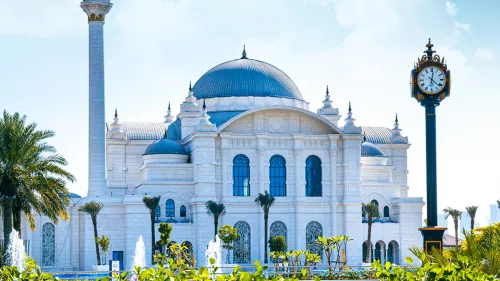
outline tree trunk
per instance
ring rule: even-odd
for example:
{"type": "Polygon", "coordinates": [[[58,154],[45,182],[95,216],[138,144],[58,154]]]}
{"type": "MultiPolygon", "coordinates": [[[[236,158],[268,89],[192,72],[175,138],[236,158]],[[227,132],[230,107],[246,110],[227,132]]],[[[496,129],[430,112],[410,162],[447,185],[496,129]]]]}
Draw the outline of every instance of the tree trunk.
{"type": "Polygon", "coordinates": [[[371,235],[372,221],[372,217],[369,217],[368,220],[368,235],[366,249],[366,258],[365,262],[368,263],[370,263],[371,259],[371,235]]]}
{"type": "MultiPolygon", "coordinates": [[[[99,248],[97,241],[94,239],[96,249],[97,265],[101,265],[101,262],[99,248]]],[[[95,217],[93,217],[92,220],[94,231],[94,238],[98,238],[97,227],[97,218],[95,217]]]]}
{"type": "Polygon", "coordinates": [[[475,221],[474,217],[471,217],[471,233],[474,228],[475,221]]]}
{"type": "Polygon", "coordinates": [[[458,247],[458,220],[454,220],[455,236],[456,247],[458,247]]]}
{"type": "Polygon", "coordinates": [[[267,239],[268,235],[268,212],[265,211],[264,214],[264,221],[265,225],[264,234],[265,235],[264,240],[265,238],[264,245],[265,250],[264,255],[265,253],[264,260],[264,264],[267,264],[268,262],[268,243],[267,239]]]}
{"type": "Polygon", "coordinates": [[[151,225],[152,249],[152,258],[151,263],[154,264],[155,245],[155,228],[154,230],[155,222],[155,217],[154,210],[151,210],[151,217],[150,215],[151,221],[151,225]]]}
{"type": "Polygon", "coordinates": [[[218,223],[218,216],[217,219],[214,215],[214,243],[216,240],[217,233],[218,223]]]}
{"type": "Polygon", "coordinates": [[[14,228],[17,232],[19,236],[19,239],[22,239],[21,224],[21,218],[23,211],[22,213],[21,209],[14,199],[12,203],[12,223],[14,226],[14,228]]]}
{"type": "Polygon", "coordinates": [[[3,225],[4,237],[3,254],[4,260],[3,258],[3,262],[6,266],[11,264],[11,259],[7,255],[7,250],[10,243],[11,242],[9,238],[10,234],[12,231],[12,211],[13,199],[11,198],[4,197],[2,201],[3,203],[3,225]]]}

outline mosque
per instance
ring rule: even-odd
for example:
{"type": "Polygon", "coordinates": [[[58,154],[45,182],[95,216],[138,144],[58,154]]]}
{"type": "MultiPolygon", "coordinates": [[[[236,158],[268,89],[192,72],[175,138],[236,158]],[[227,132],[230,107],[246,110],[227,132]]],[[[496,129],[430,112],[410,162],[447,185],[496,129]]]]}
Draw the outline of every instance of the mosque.
{"type": "Polygon", "coordinates": [[[105,17],[112,7],[110,0],[84,0],[80,5],[88,16],[89,32],[89,192],[85,199],[73,194],[70,221],[53,225],[47,217],[37,217],[38,228],[35,232],[24,231],[29,253],[46,271],[91,270],[96,261],[92,224],[89,216],[76,210],[85,202],[94,200],[105,204],[98,218],[98,233],[110,237],[111,245],[107,260],[121,260],[121,268],[130,269],[137,239],[141,234],[145,242],[147,263],[151,264],[151,237],[149,213],[142,201],[143,196],[162,196],[156,212],[156,230],[160,222],[168,222],[173,226],[172,240],[189,244],[198,265],[204,265],[206,245],[213,237],[213,218],[206,213],[205,203],[210,199],[225,204],[227,212],[218,225],[229,224],[237,228],[239,235],[230,257],[232,263],[252,264],[254,260],[264,260],[264,227],[263,210],[253,201],[257,195],[266,191],[277,198],[269,217],[269,234],[286,236],[288,249],[307,249],[318,253],[315,241],[318,236],[348,235],[352,240],[345,251],[348,265],[361,265],[367,238],[367,221],[362,217],[361,204],[371,202],[378,203],[381,218],[375,220],[372,230],[373,257],[400,265],[409,254],[408,247],[422,245],[422,239],[418,229],[422,223],[423,198],[408,197],[407,162],[408,138],[403,136],[396,117],[393,128],[366,126],[356,123],[354,107],[343,105],[347,110],[343,119],[327,88],[322,107],[314,111],[290,77],[274,65],[249,57],[244,49],[240,58],[224,62],[210,69],[190,87],[176,117],[169,104],[166,119],[149,122],[122,122],[116,112],[112,122],[105,122],[104,103],[104,72],[103,31],[105,17]]]}

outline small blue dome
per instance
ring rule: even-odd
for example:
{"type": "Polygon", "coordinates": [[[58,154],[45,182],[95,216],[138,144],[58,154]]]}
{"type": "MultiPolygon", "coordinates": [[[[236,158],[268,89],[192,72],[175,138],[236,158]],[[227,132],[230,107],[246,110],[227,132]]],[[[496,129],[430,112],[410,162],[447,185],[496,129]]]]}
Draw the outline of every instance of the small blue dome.
{"type": "Polygon", "coordinates": [[[282,71],[270,64],[256,60],[243,58],[226,62],[216,66],[204,74],[196,83],[193,88],[194,96],[198,99],[221,97],[244,96],[273,97],[279,97],[303,100],[301,93],[293,81],[282,71]]]}
{"type": "Polygon", "coordinates": [[[369,142],[366,142],[366,141],[362,143],[361,148],[361,156],[364,157],[386,157],[383,151],[377,146],[369,142]]]}
{"type": "Polygon", "coordinates": [[[75,193],[71,193],[70,191],[69,197],[72,198],[83,198],[81,196],[75,193]]]}
{"type": "Polygon", "coordinates": [[[162,154],[178,154],[187,155],[187,153],[185,149],[181,144],[176,141],[170,139],[164,138],[161,139],[154,142],[148,147],[143,155],[162,154]]]}

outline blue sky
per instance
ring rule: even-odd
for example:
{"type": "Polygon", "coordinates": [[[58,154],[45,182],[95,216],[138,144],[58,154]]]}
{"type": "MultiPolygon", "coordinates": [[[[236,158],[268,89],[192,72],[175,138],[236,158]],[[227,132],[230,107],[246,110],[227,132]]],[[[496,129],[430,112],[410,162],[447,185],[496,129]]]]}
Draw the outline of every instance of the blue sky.
{"type": "MultiPolygon", "coordinates": [[[[219,63],[241,57],[242,45],[246,43],[248,57],[266,61],[280,68],[293,79],[314,112],[320,106],[328,83],[334,104],[345,117],[348,101],[352,102],[357,125],[385,126],[392,129],[395,112],[399,114],[400,126],[412,144],[409,154],[409,183],[411,196],[425,196],[425,164],[424,109],[410,97],[408,79],[413,63],[422,53],[430,36],[439,55],[446,57],[452,76],[452,95],[437,109],[438,131],[438,192],[440,210],[448,206],[461,209],[469,205],[479,205],[479,218],[489,215],[488,205],[500,198],[498,171],[500,155],[500,114],[497,108],[500,101],[497,85],[500,78],[498,63],[500,52],[500,2],[485,0],[470,1],[400,0],[363,1],[359,0],[302,0],[250,1],[228,0],[209,1],[193,0],[116,0],[106,19],[105,31],[106,83],[106,114],[109,122],[116,106],[122,121],[162,121],[170,100],[176,115],[187,93],[189,81],[195,82],[203,73],[219,63]]],[[[88,62],[87,19],[76,0],[18,0],[4,2],[0,11],[0,108],[25,114],[41,128],[56,130],[56,136],[51,142],[69,161],[69,169],[79,180],[68,187],[74,192],[86,195],[87,183],[88,95],[88,62]]]]}

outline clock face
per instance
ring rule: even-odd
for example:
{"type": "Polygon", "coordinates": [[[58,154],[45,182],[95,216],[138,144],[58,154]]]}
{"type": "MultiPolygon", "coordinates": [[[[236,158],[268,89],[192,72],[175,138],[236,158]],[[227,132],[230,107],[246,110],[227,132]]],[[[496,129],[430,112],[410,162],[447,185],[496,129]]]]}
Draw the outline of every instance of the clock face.
{"type": "Polygon", "coordinates": [[[418,83],[419,88],[424,92],[428,94],[435,94],[440,92],[445,86],[446,82],[446,78],[445,74],[442,70],[437,67],[433,66],[429,66],[421,70],[418,75],[416,83],[418,83]]]}

